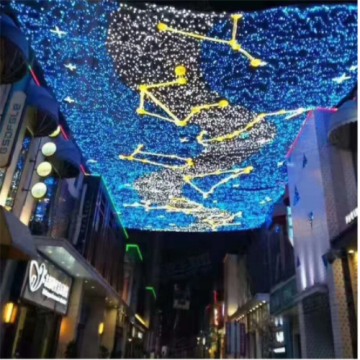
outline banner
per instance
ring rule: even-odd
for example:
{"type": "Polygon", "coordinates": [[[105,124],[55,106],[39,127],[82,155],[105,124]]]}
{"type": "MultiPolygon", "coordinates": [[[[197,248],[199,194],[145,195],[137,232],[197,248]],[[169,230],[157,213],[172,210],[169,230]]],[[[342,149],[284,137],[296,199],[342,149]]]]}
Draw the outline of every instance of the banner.
{"type": "Polygon", "coordinates": [[[8,110],[4,118],[3,124],[0,133],[0,168],[7,166],[10,160],[10,158],[17,131],[20,123],[26,98],[25,92],[17,91],[13,93],[11,98],[8,110]]]}

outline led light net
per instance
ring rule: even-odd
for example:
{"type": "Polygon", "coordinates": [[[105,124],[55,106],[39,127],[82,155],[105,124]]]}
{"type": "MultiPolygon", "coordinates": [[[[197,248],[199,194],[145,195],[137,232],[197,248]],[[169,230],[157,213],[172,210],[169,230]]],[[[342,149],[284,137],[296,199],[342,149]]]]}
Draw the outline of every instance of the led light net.
{"type": "Polygon", "coordinates": [[[167,7],[141,4],[136,7],[114,2],[58,1],[30,2],[10,2],[44,70],[47,82],[51,86],[71,129],[72,135],[81,148],[91,172],[103,176],[125,227],[155,230],[192,231],[217,231],[242,230],[261,226],[272,214],[273,205],[283,193],[286,182],[285,156],[296,137],[308,111],[319,107],[332,108],[353,88],[357,80],[357,7],[352,5],[317,6],[304,8],[288,7],[249,13],[199,13],[167,7]]]}

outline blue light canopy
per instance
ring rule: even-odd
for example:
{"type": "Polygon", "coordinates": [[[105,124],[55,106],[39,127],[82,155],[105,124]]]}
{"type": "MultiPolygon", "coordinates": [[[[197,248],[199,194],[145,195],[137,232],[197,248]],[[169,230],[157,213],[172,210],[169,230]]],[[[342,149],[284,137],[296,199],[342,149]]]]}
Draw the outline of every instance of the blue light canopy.
{"type": "Polygon", "coordinates": [[[190,231],[215,231],[242,230],[261,226],[271,215],[273,206],[282,194],[287,181],[285,155],[296,137],[308,111],[317,107],[333,107],[348,94],[357,82],[357,7],[353,5],[316,6],[303,8],[285,7],[250,13],[202,13],[144,4],[139,8],[113,2],[61,1],[11,3],[44,71],[47,82],[52,87],[70,127],[74,138],[82,150],[92,172],[103,176],[125,227],[155,230],[190,231]]]}

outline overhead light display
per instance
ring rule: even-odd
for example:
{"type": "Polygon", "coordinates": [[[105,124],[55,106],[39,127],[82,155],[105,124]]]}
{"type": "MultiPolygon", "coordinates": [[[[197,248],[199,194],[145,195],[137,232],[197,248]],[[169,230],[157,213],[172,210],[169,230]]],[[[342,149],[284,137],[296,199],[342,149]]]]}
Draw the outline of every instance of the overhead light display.
{"type": "Polygon", "coordinates": [[[272,214],[273,205],[283,193],[287,181],[285,155],[295,139],[308,112],[318,107],[331,108],[350,92],[357,82],[357,5],[340,5],[301,7],[284,7],[249,13],[204,13],[146,4],[135,7],[114,2],[62,1],[43,2],[10,3],[43,68],[46,80],[53,89],[74,138],[81,148],[91,172],[103,176],[125,227],[155,230],[188,231],[219,231],[242,230],[261,226],[272,214]]]}

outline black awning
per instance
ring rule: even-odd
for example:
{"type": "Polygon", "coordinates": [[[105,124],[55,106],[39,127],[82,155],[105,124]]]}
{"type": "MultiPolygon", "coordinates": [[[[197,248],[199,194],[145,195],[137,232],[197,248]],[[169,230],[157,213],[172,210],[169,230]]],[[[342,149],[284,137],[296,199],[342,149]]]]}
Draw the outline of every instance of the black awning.
{"type": "Polygon", "coordinates": [[[2,13],[0,20],[0,84],[11,84],[20,80],[26,75],[27,71],[29,56],[29,46],[25,36],[10,17],[2,13]]]}
{"type": "Polygon", "coordinates": [[[57,102],[44,87],[38,86],[31,80],[26,90],[27,98],[27,117],[29,122],[28,125],[33,134],[34,137],[42,137],[47,136],[54,132],[57,128],[59,123],[59,106],[57,102]]]}
{"type": "Polygon", "coordinates": [[[37,253],[33,238],[28,227],[21,222],[15,215],[7,211],[4,207],[0,206],[0,250],[1,258],[17,260],[25,260],[34,259],[37,257],[37,253]]]}
{"type": "Polygon", "coordinates": [[[47,161],[51,163],[57,175],[61,178],[73,178],[78,176],[80,171],[81,155],[78,149],[74,143],[70,140],[66,140],[61,136],[60,136],[54,140],[56,147],[56,151],[53,156],[47,157],[47,161]]]}

